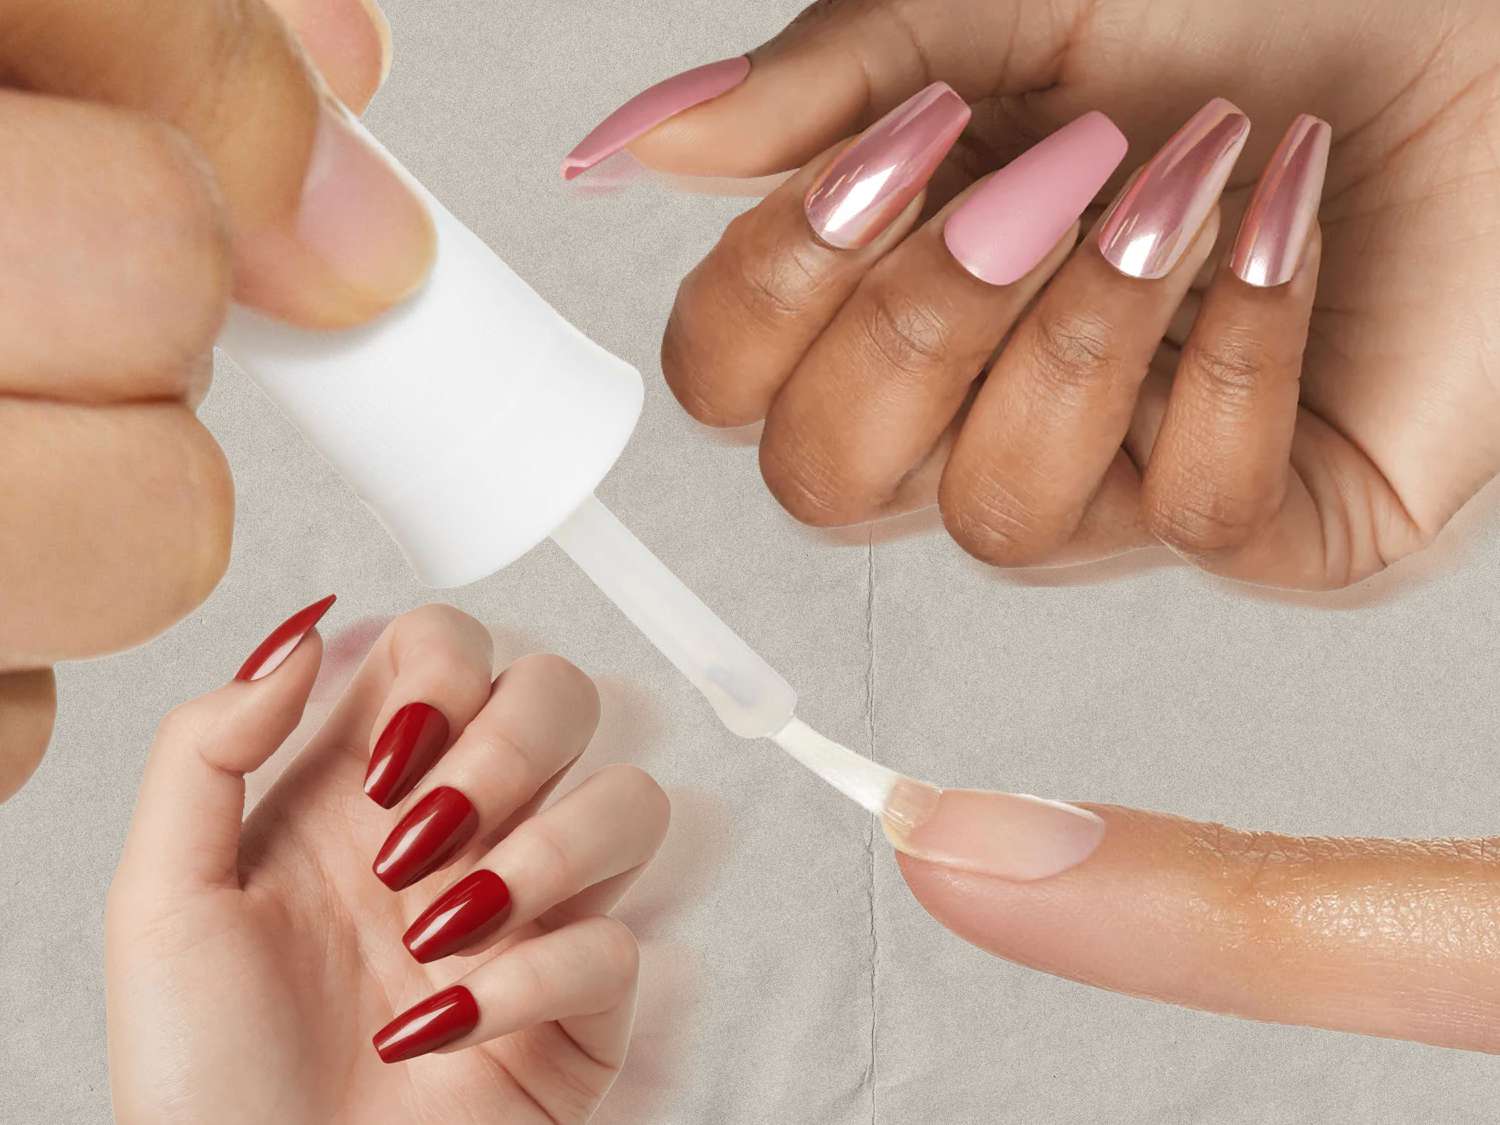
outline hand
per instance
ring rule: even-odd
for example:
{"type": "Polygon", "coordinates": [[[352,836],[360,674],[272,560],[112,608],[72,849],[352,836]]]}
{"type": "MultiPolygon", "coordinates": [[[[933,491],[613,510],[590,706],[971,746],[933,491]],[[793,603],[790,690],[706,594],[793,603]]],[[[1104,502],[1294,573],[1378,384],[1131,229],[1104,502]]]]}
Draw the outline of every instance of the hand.
{"type": "Polygon", "coordinates": [[[598,720],[597,694],[587,677],[558,657],[530,655],[514,663],[490,686],[490,634],[459,611],[434,605],[397,619],[380,638],[331,717],[240,827],[245,776],[268,758],[297,725],[322,657],[314,622],[323,604],[296,616],[263,645],[235,682],[177,708],[163,723],[150,755],[136,814],[107,903],[106,944],[110,1069],[116,1115],[122,1123],[452,1121],[582,1122],[604,1097],[625,1058],[637,984],[637,946],[628,928],[608,915],[655,853],[667,828],[668,800],[649,776],[629,765],[606,766],[546,808],[542,804],[586,746],[598,720]],[[388,1065],[439,1048],[452,1053],[388,1065]]]}
{"type": "Polygon", "coordinates": [[[1478,1051],[1500,1052],[1500,865],[1496,839],[1420,840],[1307,838],[1248,832],[1119,807],[1089,805],[1086,812],[1004,795],[944,793],[937,812],[904,847],[898,863],[915,897],[940,923],[996,956],[1096,986],[1186,1006],[1258,1019],[1351,1031],[1478,1051]],[[1012,878],[976,873],[985,857],[1003,856],[1012,878]]]}
{"type": "Polygon", "coordinates": [[[569,160],[572,175],[625,142],[643,163],[680,173],[751,175],[807,164],[796,178],[738,220],[682,286],[662,347],[666,380],[691,414],[715,426],[765,420],[760,461],[769,488],[796,517],[820,525],[864,520],[936,501],[952,537],[977,557],[1000,566],[1083,561],[1162,542],[1199,567],[1246,581],[1302,588],[1342,587],[1426,545],[1500,464],[1494,262],[1500,253],[1500,85],[1485,48],[1500,30],[1500,8],[1479,0],[1433,9],[1396,2],[1236,6],[1193,0],[848,0],[817,5],[752,55],[664,85],[598,130],[569,160]],[[1090,109],[1107,111],[1133,150],[1098,203],[1213,94],[1233,99],[1256,127],[1236,164],[1240,127],[1198,117],[1197,148],[1174,147],[1131,186],[1120,209],[1074,251],[1076,217],[1109,171],[1108,130],[1042,149],[975,188],[973,182],[1090,109]],[[922,188],[961,120],[940,87],[846,152],[843,139],[939,79],[974,109],[958,145],[922,188]],[[1317,199],[1321,129],[1305,119],[1281,162],[1271,152],[1300,113],[1317,114],[1333,127],[1320,229],[1298,221],[1297,195],[1317,199]],[[1273,202],[1240,225],[1261,170],[1273,202]],[[1234,164],[1220,208],[1211,201],[1234,164]]]}
{"type": "Polygon", "coordinates": [[[434,248],[427,214],[385,164],[350,131],[333,95],[358,110],[374,95],[388,60],[388,32],[370,0],[17,0],[0,11],[0,105],[6,220],[0,236],[0,573],[0,800],[20,786],[47,746],[54,708],[51,664],[140,644],[188,612],[215,586],[228,561],[233,511],[231,479],[220,448],[193,415],[211,375],[211,350],[230,297],[301,325],[336,326],[359,322],[387,308],[420,283],[434,248]]]}

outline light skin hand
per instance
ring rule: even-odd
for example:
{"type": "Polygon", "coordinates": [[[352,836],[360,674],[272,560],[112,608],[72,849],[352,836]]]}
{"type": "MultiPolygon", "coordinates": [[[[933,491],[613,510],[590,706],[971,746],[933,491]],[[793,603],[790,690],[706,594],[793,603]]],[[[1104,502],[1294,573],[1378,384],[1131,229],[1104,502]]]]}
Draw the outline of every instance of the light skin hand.
{"type": "Polygon", "coordinates": [[[583,1122],[607,1092],[625,1060],[634,1008],[639,953],[629,929],[608,914],[643,871],[665,835],[667,798],[648,776],[631,766],[606,766],[550,804],[545,799],[587,744],[598,717],[597,695],[585,675],[555,656],[525,657],[491,680],[490,634],[457,610],[433,605],[396,619],[377,642],[328,721],[241,825],[244,781],[296,728],[322,658],[319,634],[310,631],[275,670],[254,682],[237,682],[182,705],[164,720],[150,754],[134,821],[109,897],[106,918],[106,974],[111,1087],[120,1122],[320,1122],[499,1120],[526,1122],[583,1122]],[[370,869],[383,838],[436,785],[461,787],[477,808],[471,837],[434,872],[394,893],[370,869]],[[419,701],[444,716],[440,739],[425,748],[429,772],[404,775],[407,797],[384,808],[361,792],[372,750],[394,716],[419,701]],[[462,939],[461,957],[428,948],[419,963],[413,923],[444,889],[482,873],[508,887],[508,912],[462,939]],[[384,1062],[370,1040],[393,1016],[458,984],[478,1011],[442,1043],[383,1033],[384,1062]]]}
{"type": "Polygon", "coordinates": [[[359,323],[392,305],[421,282],[432,253],[432,227],[422,207],[348,128],[334,98],[360,110],[376,92],[390,58],[384,19],[370,0],[247,0],[229,5],[193,0],[22,0],[0,12],[0,116],[8,220],[0,234],[6,298],[0,305],[0,643],[0,800],[16,790],[36,766],[48,741],[54,705],[51,664],[140,645],[206,598],[228,565],[234,493],[222,451],[194,415],[212,373],[212,346],[231,298],[298,324],[328,327],[359,323]]]}
{"type": "Polygon", "coordinates": [[[1494,262],[1500,253],[1500,80],[1484,47],[1498,30],[1494,5],[1318,4],[1225,5],[1201,1],[1077,0],[1062,5],[1029,0],[851,0],[813,6],[775,40],[753,51],[744,82],[671,118],[629,145],[645,164],[687,174],[754,175],[807,165],[797,180],[742,217],[683,285],[663,346],[664,374],[687,410],[712,425],[766,420],[760,459],[769,487],[795,516],[819,525],[852,522],[936,502],[959,545],[994,565],[1066,564],[1163,542],[1195,566],[1249,582],[1308,589],[1347,586],[1426,546],[1500,466],[1494,262]],[[1257,291],[1209,265],[1171,295],[1172,278],[1090,285],[1098,211],[1186,118],[1215,95],[1231,99],[1254,125],[1217,208],[1203,221],[1204,261],[1226,263],[1253,189],[1288,124],[1304,112],[1328,121],[1333,137],[1319,220],[1293,281],[1257,291]],[[968,186],[1091,108],[1108,112],[1130,141],[1130,154],[1082,218],[1083,245],[1040,262],[1031,277],[983,292],[941,261],[932,224],[968,186]],[[913,209],[899,215],[869,247],[844,250],[813,237],[802,198],[848,138],[935,80],[946,81],[973,110],[972,121],[913,209]],[[982,326],[1001,324],[1044,282],[1056,297],[1029,313],[972,404],[962,392],[986,366],[982,326]]]}

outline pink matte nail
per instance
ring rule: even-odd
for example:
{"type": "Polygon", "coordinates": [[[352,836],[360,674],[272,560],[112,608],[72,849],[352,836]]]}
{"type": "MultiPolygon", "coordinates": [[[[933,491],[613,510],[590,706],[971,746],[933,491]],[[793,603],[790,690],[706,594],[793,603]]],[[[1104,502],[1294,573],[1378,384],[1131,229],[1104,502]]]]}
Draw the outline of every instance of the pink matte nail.
{"type": "Polygon", "coordinates": [[[973,276],[992,285],[1007,285],[1019,280],[1039,264],[1072,226],[1123,159],[1128,147],[1126,139],[1106,115],[1093,110],[1053,133],[982,182],[949,217],[944,228],[944,241],[956,260],[973,276]]]}
{"type": "Polygon", "coordinates": [[[1317,117],[1302,114],[1292,123],[1266,167],[1242,220],[1231,257],[1231,269],[1243,282],[1258,287],[1275,287],[1289,282],[1296,273],[1317,218],[1331,143],[1331,127],[1317,117]]]}
{"type": "Polygon", "coordinates": [[[562,178],[570,180],[617,152],[662,122],[692,107],[721,95],[741,84],[749,74],[752,65],[747,57],[739,56],[694,68],[667,79],[634,96],[599,123],[565,158],[562,165],[562,178]]]}
{"type": "Polygon", "coordinates": [[[972,111],[946,83],[935,82],[890,111],[844,150],[817,179],[804,200],[809,224],[820,241],[839,249],[859,249],[869,244],[898,216],[923,189],[968,122],[972,111]]]}
{"type": "Polygon", "coordinates": [[[1187,251],[1222,192],[1251,129],[1248,118],[1229,101],[1217,97],[1197,112],[1133,178],[1102,218],[1097,241],[1103,257],[1124,275],[1141,279],[1157,279],[1167,275],[1187,251]]]}
{"type": "Polygon", "coordinates": [[[935,803],[929,802],[915,825],[888,816],[882,821],[892,845],[912,858],[1015,881],[1032,881],[1052,877],[1084,861],[1097,849],[1105,833],[1105,822],[1092,812],[1070,805],[1029,796],[977,790],[941,790],[935,803]]]}

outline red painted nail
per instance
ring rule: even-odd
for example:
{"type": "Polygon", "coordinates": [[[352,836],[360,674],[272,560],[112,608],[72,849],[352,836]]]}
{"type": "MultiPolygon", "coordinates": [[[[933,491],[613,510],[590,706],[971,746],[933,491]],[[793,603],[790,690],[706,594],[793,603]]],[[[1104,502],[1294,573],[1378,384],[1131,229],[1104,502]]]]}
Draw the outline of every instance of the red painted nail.
{"type": "Polygon", "coordinates": [[[374,747],[364,783],[364,793],[383,808],[392,808],[411,791],[435,761],[447,744],[450,726],[441,712],[426,703],[414,702],[399,709],[389,721],[374,747]]]}
{"type": "Polygon", "coordinates": [[[462,986],[454,986],[435,994],[413,1006],[397,1016],[373,1036],[373,1044],[382,1061],[388,1063],[404,1061],[427,1053],[466,1035],[477,1026],[479,1015],[478,1007],[470,991],[462,986]]]}
{"type": "Polygon", "coordinates": [[[499,928],[510,913],[511,897],[505,881],[492,871],[480,869],[467,876],[442,894],[412,923],[403,936],[403,942],[417,962],[428,963],[458,951],[499,928]]]}
{"type": "Polygon", "coordinates": [[[289,656],[335,602],[337,595],[329,595],[292,615],[272,632],[255,650],[236,673],[234,681],[258,681],[275,671],[289,656]]]}
{"type": "Polygon", "coordinates": [[[478,825],[478,817],[473,805],[462,793],[450,787],[441,787],[430,792],[415,805],[389,835],[379,851],[373,866],[374,873],[392,890],[400,890],[416,882],[452,858],[473,835],[478,825]]]}

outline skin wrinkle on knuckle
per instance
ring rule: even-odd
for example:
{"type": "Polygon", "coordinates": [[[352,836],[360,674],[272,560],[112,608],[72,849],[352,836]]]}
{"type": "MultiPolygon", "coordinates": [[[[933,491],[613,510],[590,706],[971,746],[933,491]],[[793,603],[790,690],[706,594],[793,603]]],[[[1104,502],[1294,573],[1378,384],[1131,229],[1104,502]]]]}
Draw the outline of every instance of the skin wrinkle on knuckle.
{"type": "Polygon", "coordinates": [[[952,538],[968,553],[981,561],[998,566],[1023,566],[1044,560],[1049,552],[1057,547],[1057,532],[1051,521],[1033,506],[1024,501],[1015,489],[988,476],[966,473],[951,482],[946,479],[940,488],[939,507],[944,524],[952,538]]]}
{"type": "Polygon", "coordinates": [[[860,500],[860,489],[849,477],[849,467],[834,464],[820,452],[820,447],[795,429],[781,424],[769,425],[760,446],[759,461],[763,480],[777,502],[799,522],[816,527],[838,526],[855,522],[871,514],[860,500]]]}
{"type": "Polygon", "coordinates": [[[931,382],[935,370],[943,367],[952,349],[953,328],[941,313],[916,295],[899,286],[888,284],[877,284],[868,287],[859,305],[858,327],[860,346],[870,352],[882,368],[881,377],[904,385],[921,386],[931,382]]]}
{"type": "Polygon", "coordinates": [[[1112,324],[1087,311],[1044,311],[1035,317],[1027,337],[1028,347],[1024,357],[1031,369],[1044,400],[1068,409],[1085,404],[1120,367],[1113,341],[1116,331],[1112,324]]]}

